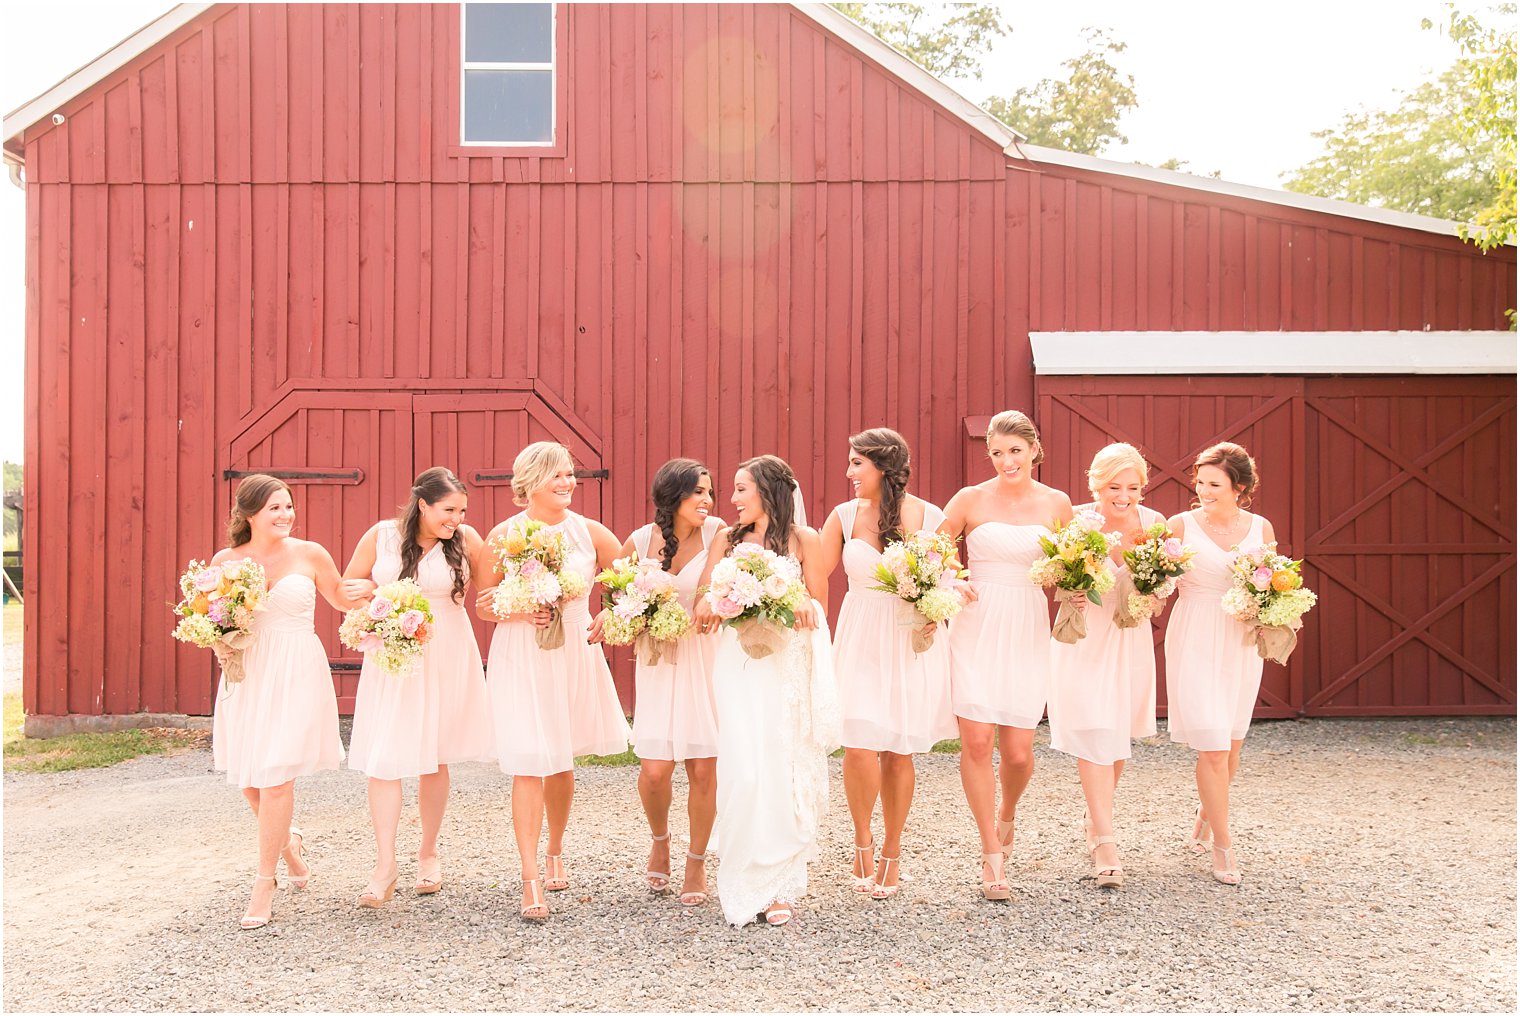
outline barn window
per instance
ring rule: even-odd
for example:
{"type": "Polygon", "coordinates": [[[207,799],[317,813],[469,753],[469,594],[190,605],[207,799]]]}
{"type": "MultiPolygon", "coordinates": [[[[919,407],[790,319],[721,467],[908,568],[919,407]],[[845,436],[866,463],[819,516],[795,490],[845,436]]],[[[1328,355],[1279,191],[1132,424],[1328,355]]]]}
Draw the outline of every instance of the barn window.
{"type": "Polygon", "coordinates": [[[555,5],[547,3],[467,3],[462,5],[461,139],[464,145],[504,145],[549,146],[554,144],[556,101],[555,5]]]}

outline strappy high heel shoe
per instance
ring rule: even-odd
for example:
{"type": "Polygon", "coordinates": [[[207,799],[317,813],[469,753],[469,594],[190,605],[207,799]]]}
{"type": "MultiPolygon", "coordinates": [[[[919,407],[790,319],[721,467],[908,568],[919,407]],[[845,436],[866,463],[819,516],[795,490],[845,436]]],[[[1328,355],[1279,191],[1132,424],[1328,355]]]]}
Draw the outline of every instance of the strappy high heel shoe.
{"type": "Polygon", "coordinates": [[[542,890],[543,878],[524,880],[524,887],[530,902],[522,907],[520,913],[521,919],[525,921],[539,922],[546,921],[550,915],[549,907],[544,900],[542,890]]]}
{"type": "Polygon", "coordinates": [[[1213,877],[1222,884],[1237,886],[1241,883],[1241,874],[1233,850],[1233,846],[1229,847],[1212,846],[1212,852],[1217,855],[1222,854],[1224,859],[1225,867],[1221,868],[1215,863],[1212,873],[1213,877]]]}
{"type": "Polygon", "coordinates": [[[1087,847],[1094,860],[1094,875],[1097,886],[1101,888],[1119,888],[1123,886],[1124,876],[1122,866],[1118,864],[1104,865],[1096,860],[1096,851],[1099,846],[1107,844],[1117,844],[1117,838],[1111,835],[1104,835],[1090,839],[1087,843],[1087,847]]]}
{"type": "Polygon", "coordinates": [[[1199,855],[1209,852],[1212,848],[1212,836],[1207,820],[1203,817],[1202,810],[1203,806],[1200,802],[1195,813],[1195,819],[1194,826],[1198,834],[1194,836],[1191,831],[1184,839],[1184,846],[1193,853],[1199,855]]]}
{"type": "MultiPolygon", "coordinates": [[[[704,890],[698,891],[681,891],[679,901],[684,907],[697,907],[706,902],[708,893],[704,890]]],[[[704,885],[705,883],[705,865],[707,858],[705,854],[698,854],[688,851],[686,855],[688,862],[695,861],[704,864],[704,885]]]]}
{"type": "Polygon", "coordinates": [[[565,874],[561,855],[545,855],[546,869],[558,869],[559,875],[548,874],[547,870],[543,880],[545,890],[555,892],[567,890],[570,886],[569,881],[565,874]]]}
{"type": "MultiPolygon", "coordinates": [[[[658,894],[664,894],[669,890],[671,875],[669,871],[661,872],[655,871],[651,869],[646,871],[646,882],[651,893],[658,894]]],[[[652,842],[657,843],[670,841],[670,834],[668,830],[663,836],[651,836],[652,842]]]]}
{"type": "Polygon", "coordinates": [[[443,885],[441,874],[441,859],[435,856],[427,861],[419,860],[418,877],[414,887],[417,894],[422,895],[434,894],[440,891],[443,885]]]}
{"type": "MultiPolygon", "coordinates": [[[[871,898],[877,900],[885,900],[896,894],[900,888],[901,872],[899,865],[898,873],[899,883],[888,886],[879,881],[875,882],[871,891],[871,898]]],[[[880,859],[880,864],[877,871],[878,879],[884,877],[890,871],[891,866],[899,863],[900,857],[889,858],[883,855],[880,859]]]]}
{"type": "Polygon", "coordinates": [[[856,893],[866,894],[870,893],[874,884],[874,870],[875,866],[874,839],[864,847],[854,846],[855,855],[851,873],[852,887],[856,893]],[[854,873],[856,868],[865,869],[867,861],[872,865],[872,874],[860,875],[854,873]]]}
{"type": "Polygon", "coordinates": [[[1000,851],[982,854],[983,865],[992,871],[992,880],[983,879],[981,885],[984,899],[991,901],[1005,901],[1011,898],[1011,888],[1004,875],[1003,868],[1004,854],[1000,851]]]}
{"type": "Polygon", "coordinates": [[[396,884],[400,873],[394,871],[389,881],[378,894],[372,889],[368,887],[357,898],[357,905],[362,908],[378,909],[391,899],[394,895],[396,884]]]}
{"type": "Polygon", "coordinates": [[[791,904],[781,901],[775,901],[763,912],[767,924],[774,927],[778,927],[787,924],[795,914],[791,904]]]}
{"type": "MultiPolygon", "coordinates": [[[[269,916],[261,917],[246,914],[240,919],[239,926],[241,930],[254,930],[268,925],[272,919],[272,902],[269,916]]],[[[278,889],[278,883],[275,875],[255,874],[255,883],[266,880],[275,883],[274,887],[278,889]]]]}
{"type": "Polygon", "coordinates": [[[286,862],[288,881],[295,890],[304,890],[308,886],[311,875],[310,864],[305,862],[304,835],[300,828],[292,826],[289,830],[289,840],[286,849],[293,849],[298,862],[304,863],[307,869],[305,874],[298,876],[291,872],[289,861],[286,862]],[[290,842],[294,842],[294,847],[290,847],[290,842]]]}
{"type": "Polygon", "coordinates": [[[1015,822],[998,819],[996,823],[996,832],[1003,857],[1010,857],[1013,850],[1015,822]]]}

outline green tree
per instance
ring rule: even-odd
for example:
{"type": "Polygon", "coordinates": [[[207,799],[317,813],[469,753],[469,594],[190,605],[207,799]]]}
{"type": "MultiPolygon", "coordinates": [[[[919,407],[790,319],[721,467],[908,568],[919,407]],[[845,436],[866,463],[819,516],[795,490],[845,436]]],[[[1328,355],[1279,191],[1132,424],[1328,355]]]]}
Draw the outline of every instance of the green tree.
{"type": "Polygon", "coordinates": [[[1010,27],[995,4],[949,3],[928,5],[908,3],[835,3],[831,4],[938,77],[981,78],[981,59],[989,52],[996,38],[1006,34],[1010,27]]]}
{"type": "MultiPolygon", "coordinates": [[[[19,523],[18,514],[14,509],[7,507],[3,509],[3,544],[5,549],[10,550],[18,549],[19,523]]],[[[3,465],[3,490],[6,495],[21,489],[23,473],[21,464],[5,461],[3,465]]]]}
{"type": "Polygon", "coordinates": [[[1034,143],[1096,156],[1111,142],[1126,143],[1128,139],[1117,128],[1124,114],[1139,105],[1133,75],[1121,71],[1112,60],[1126,50],[1127,44],[1109,37],[1105,29],[1086,28],[1087,50],[1062,62],[1068,73],[1064,78],[1045,79],[1033,86],[1019,89],[1010,97],[990,97],[984,103],[984,108],[1034,143]]]}
{"type": "MultiPolygon", "coordinates": [[[[1498,4],[1489,10],[1505,27],[1501,29],[1483,24],[1475,15],[1461,13],[1449,2],[1446,34],[1460,45],[1463,53],[1453,69],[1463,83],[1468,102],[1462,111],[1461,130],[1470,143],[1493,155],[1494,188],[1490,193],[1490,199],[1469,216],[1472,226],[1464,226],[1463,236],[1486,250],[1513,240],[1516,234],[1516,121],[1517,117],[1515,3],[1498,4]]],[[[1427,20],[1425,28],[1435,27],[1427,20]]]]}
{"type": "Polygon", "coordinates": [[[1499,147],[1495,137],[1465,130],[1463,111],[1479,99],[1468,76],[1454,66],[1436,79],[1407,92],[1392,109],[1348,113],[1338,125],[1312,134],[1325,145],[1323,153],[1301,168],[1284,174],[1287,190],[1466,222],[1492,202],[1499,186],[1499,147]]]}

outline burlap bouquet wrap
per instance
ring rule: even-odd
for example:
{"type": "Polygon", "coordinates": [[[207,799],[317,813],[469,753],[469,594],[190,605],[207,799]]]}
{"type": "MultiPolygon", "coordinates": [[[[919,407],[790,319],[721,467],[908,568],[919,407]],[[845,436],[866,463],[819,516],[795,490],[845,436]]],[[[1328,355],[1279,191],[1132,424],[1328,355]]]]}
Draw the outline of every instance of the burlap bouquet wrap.
{"type": "Polygon", "coordinates": [[[539,648],[546,651],[561,648],[565,642],[565,637],[562,608],[558,605],[550,607],[551,619],[548,626],[540,628],[535,628],[535,639],[539,648]]]}
{"type": "Polygon", "coordinates": [[[909,628],[911,632],[910,639],[912,651],[916,654],[923,654],[932,646],[935,634],[935,629],[925,633],[922,629],[931,622],[923,615],[913,603],[898,598],[896,612],[898,625],[909,628]]]}
{"type": "Polygon", "coordinates": [[[635,638],[635,649],[639,662],[646,666],[656,666],[663,661],[674,664],[677,654],[678,642],[656,639],[646,631],[635,638]]]}
{"type": "Polygon", "coordinates": [[[1138,592],[1127,569],[1118,573],[1114,590],[1117,602],[1112,618],[1115,626],[1121,630],[1139,627],[1141,619],[1134,616],[1130,609],[1129,600],[1131,594],[1138,592]]]}
{"type": "Polygon", "coordinates": [[[1087,630],[1084,610],[1078,603],[1087,599],[1086,590],[1070,590],[1057,588],[1054,594],[1059,606],[1051,634],[1053,639],[1066,644],[1074,644],[1086,636],[1087,630]]]}
{"type": "Polygon", "coordinates": [[[733,623],[741,647],[750,658],[760,660],[767,658],[785,647],[791,634],[791,629],[763,618],[748,618],[733,623]]]}
{"type": "Polygon", "coordinates": [[[1259,655],[1262,659],[1285,665],[1296,647],[1298,629],[1302,625],[1256,625],[1248,628],[1246,639],[1248,645],[1254,643],[1259,655]]]}
{"type": "Polygon", "coordinates": [[[243,655],[246,648],[252,644],[255,638],[254,632],[235,630],[221,634],[212,646],[213,651],[222,668],[224,681],[228,686],[240,683],[246,676],[243,655]]]}

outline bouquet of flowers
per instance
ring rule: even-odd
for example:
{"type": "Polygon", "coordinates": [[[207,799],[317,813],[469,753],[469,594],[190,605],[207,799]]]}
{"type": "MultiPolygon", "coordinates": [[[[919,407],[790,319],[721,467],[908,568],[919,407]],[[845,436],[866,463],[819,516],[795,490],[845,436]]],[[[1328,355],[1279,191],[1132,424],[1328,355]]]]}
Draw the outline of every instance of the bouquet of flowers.
{"type": "Polygon", "coordinates": [[[635,556],[614,560],[612,567],[597,574],[596,581],[604,586],[603,603],[608,612],[603,622],[602,637],[610,645],[635,644],[640,660],[647,666],[658,665],[662,659],[674,663],[678,641],[689,631],[692,619],[679,600],[674,578],[662,569],[657,561],[640,559],[635,556]]]}
{"type": "Polygon", "coordinates": [[[1197,552],[1173,536],[1164,522],[1157,522],[1144,531],[1145,539],[1122,554],[1127,568],[1128,582],[1134,589],[1120,597],[1113,616],[1114,624],[1121,629],[1137,627],[1140,622],[1155,616],[1160,610],[1160,604],[1175,591],[1178,577],[1192,568],[1192,560],[1197,552]]]}
{"type": "Polygon", "coordinates": [[[1050,537],[1041,536],[1039,541],[1045,556],[1031,567],[1028,578],[1038,586],[1055,588],[1059,607],[1051,636],[1062,643],[1072,644],[1086,636],[1085,618],[1075,602],[1084,598],[1101,605],[1101,597],[1115,584],[1115,575],[1107,560],[1108,552],[1119,539],[1118,533],[1105,534],[1101,531],[1105,521],[1101,513],[1091,508],[1085,508],[1076,512],[1068,524],[1055,530],[1050,537]]]}
{"type": "Polygon", "coordinates": [[[927,529],[889,543],[875,569],[878,584],[872,588],[894,594],[899,598],[899,616],[903,625],[912,628],[911,642],[914,653],[923,653],[932,645],[934,631],[922,632],[925,625],[946,621],[962,610],[963,602],[956,587],[964,582],[966,572],[961,570],[954,539],[927,529]]]}
{"type": "Polygon", "coordinates": [[[1261,658],[1285,665],[1296,645],[1297,631],[1302,625],[1301,617],[1317,603],[1317,595],[1302,586],[1301,560],[1292,560],[1277,553],[1275,542],[1251,551],[1237,551],[1231,566],[1232,588],[1222,597],[1221,608],[1232,617],[1248,626],[1247,642],[1255,644],[1261,658]]]}
{"type": "Polygon", "coordinates": [[[403,676],[410,673],[414,663],[433,634],[433,616],[430,605],[417,582],[410,579],[402,579],[377,588],[368,606],[347,611],[338,633],[342,644],[361,653],[374,653],[380,670],[390,676],[403,676]]]}
{"type": "Polygon", "coordinates": [[[758,545],[741,543],[714,567],[706,597],[714,613],[737,632],[741,648],[753,659],[763,659],[784,648],[795,619],[795,612],[809,599],[798,563],[789,557],[783,557],[758,545]]]}
{"type": "Polygon", "coordinates": [[[492,542],[492,550],[497,556],[496,570],[502,573],[503,579],[494,591],[493,611],[503,617],[515,613],[531,613],[547,607],[551,613],[551,624],[535,630],[536,643],[543,650],[559,649],[564,643],[562,602],[587,594],[589,587],[583,575],[568,567],[569,549],[564,535],[539,521],[524,519],[518,521],[492,542]]]}
{"type": "Polygon", "coordinates": [[[174,609],[180,619],[172,633],[174,638],[200,647],[212,649],[221,665],[225,682],[229,685],[240,683],[245,675],[241,654],[255,639],[252,625],[254,613],[263,609],[267,590],[263,567],[250,559],[210,565],[198,560],[191,560],[179,581],[183,596],[174,609]]]}

